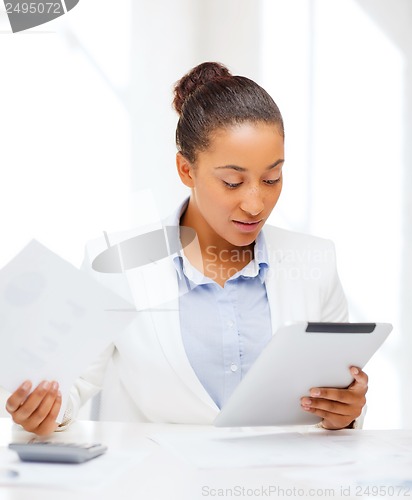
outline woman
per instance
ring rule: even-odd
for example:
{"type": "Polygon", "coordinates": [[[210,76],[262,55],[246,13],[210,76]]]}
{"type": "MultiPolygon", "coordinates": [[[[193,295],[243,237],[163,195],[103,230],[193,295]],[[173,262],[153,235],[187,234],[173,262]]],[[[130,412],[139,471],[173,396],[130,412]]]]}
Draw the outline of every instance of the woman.
{"type": "MultiPolygon", "coordinates": [[[[281,193],[284,158],[284,133],[282,117],[274,101],[258,84],[244,77],[232,76],[225,67],[217,63],[204,63],[194,68],[175,85],[174,107],[180,116],[176,133],[178,151],[176,159],[178,174],[191,193],[168,224],[177,228],[190,227],[197,233],[196,244],[183,243],[184,251],[172,255],[163,266],[152,267],[160,276],[152,276],[152,293],[160,292],[165,286],[171,286],[179,298],[161,307],[137,316],[136,320],[76,383],[65,416],[64,425],[74,418],[79,406],[100,389],[108,360],[112,360],[113,391],[108,405],[118,407],[125,418],[161,422],[210,423],[278,327],[286,321],[304,320],[319,321],[347,321],[346,301],[336,272],[333,245],[328,241],[270,227],[262,229],[281,193]]],[[[330,430],[351,426],[363,409],[367,387],[367,375],[356,367],[351,367],[354,381],[348,389],[313,388],[301,400],[302,410],[322,417],[322,426],[330,430]]],[[[27,381],[8,398],[7,408],[16,423],[37,434],[46,434],[56,429],[55,420],[62,404],[56,383],[43,382],[30,395],[31,383],[27,381]]],[[[120,274],[116,279],[120,289],[124,285],[139,294],[141,286],[138,271],[120,274]]],[[[88,266],[104,247],[104,240],[89,245],[87,250],[88,266]]],[[[104,283],[107,277],[94,271],[95,277],[104,283]]]]}

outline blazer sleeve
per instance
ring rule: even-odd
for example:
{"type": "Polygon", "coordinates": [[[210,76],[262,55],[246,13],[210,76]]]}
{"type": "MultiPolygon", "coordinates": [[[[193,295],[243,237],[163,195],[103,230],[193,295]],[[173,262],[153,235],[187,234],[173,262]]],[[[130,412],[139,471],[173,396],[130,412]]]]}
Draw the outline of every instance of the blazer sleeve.
{"type": "Polygon", "coordinates": [[[79,410],[88,400],[99,392],[102,387],[107,366],[115,348],[113,344],[111,344],[102,352],[92,365],[79,377],[71,388],[69,398],[62,421],[58,427],[57,431],[65,430],[77,417],[79,410]]]}
{"type": "MultiPolygon", "coordinates": [[[[65,430],[76,418],[80,409],[89,399],[97,394],[102,388],[107,367],[115,348],[113,342],[105,349],[79,378],[75,382],[70,391],[69,397],[62,421],[58,427],[57,431],[65,430]]],[[[93,276],[91,269],[91,261],[87,247],[86,248],[85,256],[80,269],[85,272],[93,276]]]]}
{"type": "Polygon", "coordinates": [[[335,246],[332,241],[329,241],[329,248],[327,252],[327,269],[324,274],[326,281],[324,284],[324,291],[322,303],[321,317],[321,321],[328,322],[347,322],[349,317],[348,312],[348,305],[337,271],[335,246]]]}

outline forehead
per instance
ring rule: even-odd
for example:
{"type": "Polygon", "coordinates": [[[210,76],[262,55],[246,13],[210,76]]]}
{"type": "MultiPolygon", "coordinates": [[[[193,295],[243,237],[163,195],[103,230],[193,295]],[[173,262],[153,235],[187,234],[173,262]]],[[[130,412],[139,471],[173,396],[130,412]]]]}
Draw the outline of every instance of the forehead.
{"type": "Polygon", "coordinates": [[[249,168],[253,166],[262,166],[266,167],[280,159],[284,159],[284,140],[282,134],[278,125],[259,122],[257,123],[246,122],[229,127],[214,130],[210,135],[209,140],[209,145],[205,150],[198,153],[198,162],[203,163],[222,164],[231,164],[249,168]]]}

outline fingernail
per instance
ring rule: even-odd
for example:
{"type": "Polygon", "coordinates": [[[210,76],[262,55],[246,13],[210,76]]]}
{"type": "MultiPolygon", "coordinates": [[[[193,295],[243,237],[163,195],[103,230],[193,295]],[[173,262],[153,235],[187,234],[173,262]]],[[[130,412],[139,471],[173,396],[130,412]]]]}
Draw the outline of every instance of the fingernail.
{"type": "Polygon", "coordinates": [[[311,405],[312,401],[308,398],[303,398],[302,403],[302,404],[307,406],[311,405]]]}
{"type": "Polygon", "coordinates": [[[42,384],[42,388],[46,389],[47,390],[48,390],[50,386],[50,382],[48,381],[44,381],[42,384]]]}
{"type": "Polygon", "coordinates": [[[320,395],[320,390],[318,389],[312,389],[310,392],[311,396],[316,397],[320,395]]]}
{"type": "Polygon", "coordinates": [[[55,391],[58,389],[59,385],[55,380],[52,384],[52,390],[55,391]]]}
{"type": "Polygon", "coordinates": [[[304,406],[302,407],[304,411],[310,411],[311,408],[309,407],[304,406]]]}
{"type": "Polygon", "coordinates": [[[355,367],[353,368],[352,369],[352,373],[355,375],[359,374],[359,370],[355,367]]]}
{"type": "Polygon", "coordinates": [[[59,397],[63,397],[62,396],[60,389],[57,393],[58,398],[59,397]]]}
{"type": "Polygon", "coordinates": [[[26,381],[22,384],[22,388],[25,390],[29,390],[31,386],[31,382],[30,381],[26,381]]]}

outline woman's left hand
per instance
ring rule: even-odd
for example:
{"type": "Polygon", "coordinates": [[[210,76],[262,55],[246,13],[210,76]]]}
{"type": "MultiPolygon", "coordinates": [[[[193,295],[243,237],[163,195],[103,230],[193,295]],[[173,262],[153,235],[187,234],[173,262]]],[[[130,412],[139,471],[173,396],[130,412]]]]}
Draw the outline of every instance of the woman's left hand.
{"type": "Polygon", "coordinates": [[[323,418],[322,425],[325,429],[335,430],[347,427],[358,417],[359,417],[366,402],[365,396],[368,389],[368,376],[361,369],[351,366],[350,371],[354,379],[353,383],[346,389],[326,388],[312,388],[310,391],[310,397],[305,397],[301,398],[301,405],[304,410],[323,418]]]}

